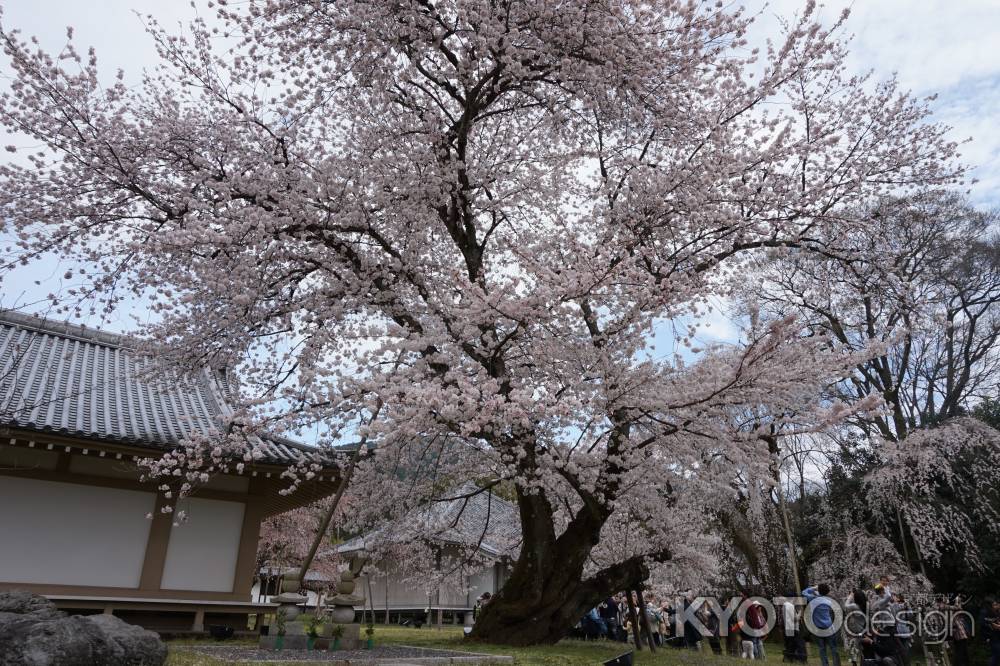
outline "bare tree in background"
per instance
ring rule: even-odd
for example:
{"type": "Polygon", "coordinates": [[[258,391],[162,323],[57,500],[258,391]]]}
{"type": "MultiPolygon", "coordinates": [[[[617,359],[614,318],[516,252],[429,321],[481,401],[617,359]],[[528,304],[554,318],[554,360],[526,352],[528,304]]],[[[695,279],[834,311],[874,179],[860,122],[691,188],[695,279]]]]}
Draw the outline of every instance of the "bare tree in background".
{"type": "MultiPolygon", "coordinates": [[[[906,448],[909,435],[968,413],[979,402],[997,394],[1000,383],[998,340],[1000,336],[1000,244],[994,227],[998,214],[977,210],[956,194],[934,192],[915,197],[886,200],[871,210],[869,226],[846,241],[849,247],[837,258],[797,255],[765,270],[763,287],[744,295],[744,303],[752,317],[777,318],[795,315],[805,322],[808,334],[824,336],[841,349],[855,351],[866,348],[875,351],[859,363],[852,377],[831,387],[828,398],[852,405],[877,396],[886,403],[883,411],[854,413],[848,421],[855,434],[840,433],[841,449],[855,456],[860,448],[868,451],[870,466],[891,468],[891,449],[906,448]],[[880,260],[872,260],[874,247],[886,248],[880,260]]],[[[883,527],[896,541],[906,562],[925,571],[926,549],[932,550],[937,560],[946,544],[939,535],[959,532],[942,525],[913,527],[928,515],[947,515],[951,525],[966,524],[963,534],[974,535],[976,506],[957,507],[951,499],[955,492],[942,487],[936,494],[924,486],[919,503],[901,495],[886,503],[882,484],[881,506],[894,506],[882,517],[883,527]]],[[[976,549],[972,543],[957,550],[975,560],[976,549]]],[[[912,492],[912,484],[895,484],[898,493],[912,492]]],[[[963,478],[957,471],[950,479],[963,478]]],[[[958,464],[958,459],[940,462],[958,464]]]]}
{"type": "Polygon", "coordinates": [[[1000,334],[1000,242],[993,227],[997,213],[979,211],[955,194],[931,193],[919,197],[887,200],[872,211],[868,227],[847,240],[854,259],[798,255],[767,269],[765,284],[746,297],[749,304],[775,317],[798,315],[811,333],[827,335],[844,349],[876,348],[880,351],[859,364],[852,378],[835,386],[831,396],[850,403],[878,394],[888,407],[881,414],[859,413],[851,422],[867,435],[899,442],[915,429],[966,413],[977,400],[995,395],[1000,383],[998,341],[1000,334]],[[872,261],[872,248],[885,248],[880,261],[872,261]]]}

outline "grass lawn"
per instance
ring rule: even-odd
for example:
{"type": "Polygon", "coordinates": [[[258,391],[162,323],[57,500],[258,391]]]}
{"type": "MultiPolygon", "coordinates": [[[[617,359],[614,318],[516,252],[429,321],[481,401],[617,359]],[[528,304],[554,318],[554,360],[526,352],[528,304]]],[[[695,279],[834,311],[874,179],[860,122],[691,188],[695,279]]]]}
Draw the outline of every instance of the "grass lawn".
{"type": "MultiPolygon", "coordinates": [[[[376,626],[376,643],[469,651],[514,656],[516,666],[594,666],[628,650],[628,646],[618,643],[565,640],[556,645],[525,648],[515,648],[466,642],[460,627],[450,627],[439,630],[432,628],[415,629],[411,628],[376,626]]],[[[731,657],[717,657],[710,653],[668,649],[658,650],[654,656],[645,650],[636,654],[636,663],[648,666],[717,665],[739,666],[739,660],[731,657]]],[[[232,666],[233,662],[226,662],[185,650],[185,646],[196,644],[191,641],[171,641],[167,666],[232,666]]],[[[780,645],[769,646],[769,663],[780,663],[780,645]]],[[[302,662],[266,662],[270,664],[287,664],[291,666],[302,666],[302,662]]],[[[253,666],[260,666],[262,662],[254,662],[253,666]]],[[[239,666],[251,666],[246,662],[239,666]]]]}
{"type": "MultiPolygon", "coordinates": [[[[592,666],[628,650],[628,646],[617,643],[565,640],[553,646],[542,646],[527,648],[516,648],[465,642],[461,627],[450,627],[439,630],[432,628],[417,629],[376,625],[376,643],[403,645],[497,654],[514,656],[516,666],[592,666]]],[[[695,652],[666,648],[652,655],[646,650],[637,653],[635,663],[645,666],[740,666],[745,663],[733,657],[713,655],[709,652],[695,652]]],[[[233,662],[222,661],[184,649],[199,643],[212,645],[214,641],[188,641],[170,641],[167,666],[233,666],[233,662]]],[[[781,664],[781,643],[768,641],[766,664],[781,664]]],[[[274,665],[303,666],[303,662],[243,662],[238,666],[260,666],[264,663],[274,665]]],[[[973,647],[973,664],[986,660],[980,640],[973,647]]],[[[911,666],[923,666],[923,655],[916,649],[911,656],[911,666]]],[[[819,660],[814,646],[809,645],[809,665],[818,666],[819,660]]],[[[848,664],[845,653],[841,651],[842,664],[848,664]]]]}

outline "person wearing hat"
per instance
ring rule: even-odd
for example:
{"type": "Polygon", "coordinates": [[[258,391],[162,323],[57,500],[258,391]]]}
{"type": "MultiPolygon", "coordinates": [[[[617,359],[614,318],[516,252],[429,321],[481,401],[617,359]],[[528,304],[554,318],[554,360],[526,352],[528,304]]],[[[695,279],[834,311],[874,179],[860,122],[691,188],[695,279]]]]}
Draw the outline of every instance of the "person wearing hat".
{"type": "MultiPolygon", "coordinates": [[[[895,627],[895,619],[892,615],[892,610],[893,596],[886,585],[881,581],[874,586],[874,597],[869,606],[870,611],[872,614],[873,624],[877,627],[883,628],[895,627]]],[[[883,575],[882,581],[886,580],[883,575]]]]}

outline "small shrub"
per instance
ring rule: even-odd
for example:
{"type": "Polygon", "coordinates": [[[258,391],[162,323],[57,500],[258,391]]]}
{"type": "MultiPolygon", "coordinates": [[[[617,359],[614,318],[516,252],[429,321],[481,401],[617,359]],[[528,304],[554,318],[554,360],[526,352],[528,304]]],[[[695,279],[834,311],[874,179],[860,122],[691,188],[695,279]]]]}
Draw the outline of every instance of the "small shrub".
{"type": "Polygon", "coordinates": [[[306,635],[312,638],[318,638],[320,629],[322,623],[320,619],[314,615],[308,618],[306,622],[306,635]]]}

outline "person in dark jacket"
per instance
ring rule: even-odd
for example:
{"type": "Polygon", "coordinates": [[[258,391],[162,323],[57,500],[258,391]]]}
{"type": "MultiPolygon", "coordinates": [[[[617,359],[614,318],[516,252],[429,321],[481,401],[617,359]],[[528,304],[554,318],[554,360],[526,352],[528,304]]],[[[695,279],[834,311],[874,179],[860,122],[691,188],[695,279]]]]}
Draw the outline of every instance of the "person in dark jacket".
{"type": "Polygon", "coordinates": [[[620,610],[617,601],[612,597],[608,597],[599,607],[599,614],[606,624],[608,639],[624,642],[626,639],[620,621],[620,610]]]}
{"type": "Polygon", "coordinates": [[[865,665],[890,666],[899,666],[897,659],[897,650],[894,638],[886,635],[878,635],[869,631],[861,638],[861,647],[864,663],[865,665]]]}
{"type": "Polygon", "coordinates": [[[981,630],[988,644],[990,652],[990,659],[989,666],[1000,666],[1000,600],[994,599],[988,603],[986,608],[983,613],[981,624],[981,630]]]}
{"type": "Polygon", "coordinates": [[[733,613],[730,617],[727,633],[727,650],[728,654],[735,657],[739,657],[741,653],[741,635],[739,623],[737,619],[737,614],[733,613]]]}
{"type": "Polygon", "coordinates": [[[963,599],[956,595],[941,605],[941,610],[950,613],[951,621],[949,637],[954,655],[952,662],[956,666],[970,666],[970,660],[968,651],[972,629],[971,624],[967,622],[968,614],[963,611],[963,599]]]}
{"type": "MultiPolygon", "coordinates": [[[[781,607],[781,615],[784,637],[783,662],[806,663],[807,655],[804,637],[800,623],[799,615],[792,601],[785,601],[781,607]]],[[[790,599],[795,596],[794,592],[788,592],[785,597],[790,599]]]]}
{"type": "Polygon", "coordinates": [[[753,644],[753,659],[765,659],[766,657],[764,649],[763,638],[760,634],[765,628],[767,624],[767,615],[765,609],[760,603],[753,601],[746,611],[746,618],[747,624],[755,635],[751,636],[751,641],[753,644]]]}
{"type": "Polygon", "coordinates": [[[491,601],[492,597],[491,593],[487,591],[479,596],[473,608],[473,617],[474,621],[478,619],[483,607],[487,605],[491,601]]]}
{"type": "MultiPolygon", "coordinates": [[[[685,620],[684,625],[684,646],[691,649],[698,649],[702,636],[693,623],[689,620],[685,620]]],[[[691,602],[689,598],[685,597],[683,601],[683,608],[685,612],[690,608],[691,602]]]]}
{"type": "Polygon", "coordinates": [[[721,626],[719,616],[712,607],[703,606],[701,610],[704,615],[704,624],[709,633],[707,639],[714,655],[722,655],[722,649],[720,639],[721,626]]]}

